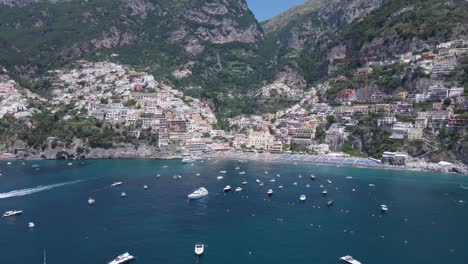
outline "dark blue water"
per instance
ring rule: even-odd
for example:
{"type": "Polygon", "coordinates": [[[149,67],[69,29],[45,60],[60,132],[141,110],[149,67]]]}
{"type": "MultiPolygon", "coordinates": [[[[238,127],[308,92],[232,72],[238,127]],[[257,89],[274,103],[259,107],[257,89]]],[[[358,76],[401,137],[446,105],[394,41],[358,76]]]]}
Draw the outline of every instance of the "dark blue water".
{"type": "Polygon", "coordinates": [[[13,161],[11,165],[0,162],[0,212],[15,209],[25,210],[21,216],[0,219],[0,243],[1,263],[16,264],[42,263],[43,250],[47,249],[47,264],[60,264],[107,263],[117,255],[127,251],[137,257],[136,263],[195,263],[193,249],[196,242],[206,243],[205,255],[200,258],[199,263],[316,263],[338,263],[338,257],[349,254],[364,263],[392,264],[397,263],[468,263],[468,191],[459,186],[468,186],[468,177],[461,175],[450,175],[397,171],[255,162],[240,165],[247,175],[238,175],[236,161],[213,161],[197,162],[194,166],[183,165],[178,161],[129,160],[102,160],[98,161],[75,161],[72,166],[60,161],[13,161]],[[210,191],[209,196],[196,201],[187,202],[186,195],[202,185],[210,191]],[[244,180],[249,182],[242,192],[223,194],[222,189],[228,183],[235,189],[244,180]],[[380,212],[380,204],[387,204],[391,211],[383,216],[380,212]],[[124,181],[123,185],[117,188],[109,187],[113,181],[124,181]],[[228,171],[223,180],[216,180],[220,170],[228,171]],[[329,191],[328,197],[322,197],[321,183],[329,191]],[[307,201],[301,205],[298,198],[302,194],[307,194],[307,201]],[[91,196],[96,199],[96,204],[89,206],[86,199],[91,196]],[[275,192],[271,198],[266,198],[266,192],[271,187],[275,192]],[[265,187],[259,187],[254,181],[258,178],[265,182],[265,187]],[[31,220],[37,225],[33,230],[27,226],[31,220]],[[330,198],[336,202],[328,208],[326,203],[330,198]],[[317,176],[316,182],[309,179],[311,172],[317,176]],[[182,180],[173,179],[174,174],[181,174],[182,180]],[[119,197],[122,190],[128,194],[126,198],[119,197]],[[326,183],[326,179],[333,181],[331,185],[326,183]],[[150,189],[143,190],[145,183],[150,189]],[[34,169],[33,164],[41,165],[34,169]]]}

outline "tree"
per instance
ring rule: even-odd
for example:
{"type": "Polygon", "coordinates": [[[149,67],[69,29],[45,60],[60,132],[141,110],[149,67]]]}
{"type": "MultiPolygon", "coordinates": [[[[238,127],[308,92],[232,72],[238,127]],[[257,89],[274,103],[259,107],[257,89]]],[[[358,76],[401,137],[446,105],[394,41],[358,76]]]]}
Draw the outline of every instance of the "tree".
{"type": "Polygon", "coordinates": [[[445,106],[449,106],[452,102],[450,98],[445,98],[447,99],[444,99],[443,103],[445,106]]]}

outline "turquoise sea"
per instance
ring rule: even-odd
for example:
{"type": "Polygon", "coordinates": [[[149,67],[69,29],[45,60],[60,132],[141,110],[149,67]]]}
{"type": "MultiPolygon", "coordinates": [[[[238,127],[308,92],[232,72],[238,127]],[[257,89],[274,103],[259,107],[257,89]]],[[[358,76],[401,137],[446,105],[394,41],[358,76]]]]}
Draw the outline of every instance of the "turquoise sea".
{"type": "Polygon", "coordinates": [[[183,165],[180,161],[134,160],[87,160],[74,162],[69,166],[67,161],[0,161],[0,212],[16,209],[25,210],[21,216],[0,219],[0,241],[1,263],[22,264],[43,263],[43,251],[46,250],[48,264],[108,263],[116,256],[127,251],[138,258],[135,263],[143,264],[166,263],[195,263],[194,244],[201,241],[205,244],[205,253],[197,263],[225,264],[230,263],[279,263],[318,264],[339,263],[338,258],[350,254],[363,263],[393,264],[468,263],[468,177],[464,175],[452,175],[403,171],[277,163],[221,161],[212,160],[198,161],[193,165],[183,165]],[[202,186],[208,188],[209,196],[195,201],[187,201],[187,194],[202,186]],[[387,204],[390,210],[386,215],[380,212],[380,204],[387,204]],[[239,194],[233,191],[244,181],[248,181],[239,194]],[[222,190],[228,183],[234,189],[225,195],[222,190]],[[109,187],[114,181],[123,181],[121,187],[109,187]],[[223,169],[227,172],[222,180],[215,179],[223,169]],[[268,199],[265,192],[271,187],[275,193],[268,199]],[[305,203],[298,202],[301,194],[308,196],[305,203]],[[87,202],[89,197],[95,198],[96,202],[92,207],[87,202]],[[330,198],[336,202],[330,208],[325,205],[330,198]],[[323,196],[321,185],[328,190],[328,196],[323,196]],[[263,181],[265,186],[259,187],[255,179],[263,181]],[[36,226],[30,230],[27,222],[34,222],[36,226]],[[310,173],[318,177],[314,182],[309,178],[310,173]],[[124,199],[119,196],[122,190],[128,194],[124,199]],[[245,171],[246,175],[239,175],[238,171],[245,171]],[[173,175],[180,175],[181,179],[174,179],[173,175]],[[143,190],[143,185],[148,185],[148,190],[143,190]]]}

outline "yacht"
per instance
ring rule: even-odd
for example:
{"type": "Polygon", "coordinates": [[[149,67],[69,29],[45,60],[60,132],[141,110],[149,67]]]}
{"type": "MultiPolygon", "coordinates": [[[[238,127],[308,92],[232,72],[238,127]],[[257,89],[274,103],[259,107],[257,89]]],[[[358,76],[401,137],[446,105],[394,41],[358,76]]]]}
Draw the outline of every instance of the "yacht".
{"type": "Polygon", "coordinates": [[[274,190],[270,189],[267,191],[267,195],[270,196],[273,194],[273,191],[274,190]]]}
{"type": "Polygon", "coordinates": [[[109,264],[121,264],[130,262],[134,260],[135,258],[127,252],[123,254],[116,257],[113,261],[109,262],[109,264]]]}
{"type": "Polygon", "coordinates": [[[119,186],[123,184],[122,182],[115,182],[110,185],[113,187],[119,186]]]}
{"type": "Polygon", "coordinates": [[[351,256],[347,255],[348,256],[344,256],[340,258],[340,262],[341,261],[345,263],[352,264],[360,264],[362,263],[356,260],[351,256]]]}
{"type": "Polygon", "coordinates": [[[8,217],[22,214],[23,211],[21,210],[15,210],[11,211],[6,211],[3,215],[2,217],[8,217]]]}
{"type": "Polygon", "coordinates": [[[88,203],[89,205],[93,205],[95,203],[95,199],[94,199],[90,197],[88,200],[88,203]]]}
{"type": "Polygon", "coordinates": [[[219,180],[223,179],[223,176],[219,176],[218,175],[217,180],[219,180]]]}
{"type": "Polygon", "coordinates": [[[249,182],[246,181],[242,182],[242,185],[247,185],[247,183],[249,182]]]}
{"type": "Polygon", "coordinates": [[[335,200],[330,200],[327,202],[327,206],[329,206],[333,205],[334,201],[335,200]]]}
{"type": "Polygon", "coordinates": [[[185,157],[187,158],[184,158],[182,159],[182,163],[186,164],[195,162],[195,160],[191,158],[185,157]]]}
{"type": "Polygon", "coordinates": [[[189,194],[188,197],[188,199],[193,200],[193,199],[197,199],[205,196],[208,195],[208,192],[206,188],[202,187],[189,194]]]}
{"type": "Polygon", "coordinates": [[[125,192],[121,192],[121,197],[125,197],[126,195],[126,193],[125,192]]]}
{"type": "Polygon", "coordinates": [[[202,255],[204,252],[204,244],[198,243],[195,246],[195,247],[194,251],[197,256],[202,255]]]}
{"type": "Polygon", "coordinates": [[[306,199],[306,195],[302,194],[304,195],[301,195],[299,199],[301,200],[299,201],[305,201],[306,199]]]}
{"type": "Polygon", "coordinates": [[[327,190],[325,190],[321,193],[324,195],[327,195],[328,194],[327,190]]]}
{"type": "Polygon", "coordinates": [[[231,186],[230,185],[226,185],[223,190],[225,191],[223,192],[227,192],[231,190],[231,186]]]}
{"type": "Polygon", "coordinates": [[[145,190],[149,188],[147,187],[149,186],[145,185],[143,187],[145,190]]]}
{"type": "Polygon", "coordinates": [[[388,209],[387,205],[381,205],[381,211],[384,213],[388,212],[389,209],[388,209]]]}
{"type": "Polygon", "coordinates": [[[238,187],[234,190],[237,192],[243,191],[242,190],[242,188],[240,187],[238,187]]]}

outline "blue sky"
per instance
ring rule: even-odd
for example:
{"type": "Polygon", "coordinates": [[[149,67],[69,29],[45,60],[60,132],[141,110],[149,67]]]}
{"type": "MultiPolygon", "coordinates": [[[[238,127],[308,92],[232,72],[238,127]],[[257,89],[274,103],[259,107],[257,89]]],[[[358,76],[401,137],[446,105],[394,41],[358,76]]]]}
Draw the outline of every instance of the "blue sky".
{"type": "Polygon", "coordinates": [[[255,15],[258,21],[264,21],[283,12],[284,11],[294,6],[305,2],[305,0],[247,0],[249,7],[255,15]]]}

